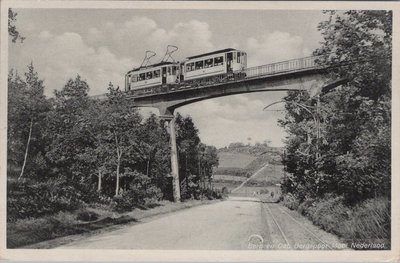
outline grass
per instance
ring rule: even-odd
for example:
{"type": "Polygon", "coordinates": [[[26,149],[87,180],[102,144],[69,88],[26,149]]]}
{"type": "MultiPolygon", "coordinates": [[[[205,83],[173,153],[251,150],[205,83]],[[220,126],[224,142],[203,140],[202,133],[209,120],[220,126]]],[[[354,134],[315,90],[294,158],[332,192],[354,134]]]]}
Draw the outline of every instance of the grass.
{"type": "Polygon", "coordinates": [[[309,199],[299,203],[293,196],[287,195],[283,198],[283,203],[291,209],[296,210],[310,219],[316,225],[327,231],[337,235],[353,249],[390,249],[391,243],[391,237],[390,233],[391,225],[390,200],[382,197],[370,199],[363,202],[356,206],[351,207],[344,204],[342,197],[328,195],[324,198],[320,199],[309,199]],[[357,244],[377,244],[380,246],[374,247],[357,246],[357,244]]]}
{"type": "Polygon", "coordinates": [[[271,165],[280,165],[282,161],[281,157],[279,154],[279,152],[271,151],[273,152],[268,152],[260,155],[254,160],[244,168],[251,172],[255,172],[265,165],[267,163],[271,165]]]}
{"type": "Polygon", "coordinates": [[[213,182],[226,181],[242,182],[244,181],[248,178],[244,176],[224,175],[226,174],[219,175],[221,174],[217,174],[213,175],[213,182]]]}
{"type": "Polygon", "coordinates": [[[270,164],[262,170],[255,176],[251,179],[260,182],[268,182],[271,184],[276,184],[280,183],[284,176],[284,166],[282,165],[278,165],[270,164]]]}
{"type": "Polygon", "coordinates": [[[258,157],[256,157],[251,155],[250,154],[230,152],[220,152],[218,153],[219,161],[219,168],[244,168],[254,160],[258,157]]]}
{"type": "Polygon", "coordinates": [[[33,218],[21,219],[11,223],[7,223],[7,248],[18,248],[26,246],[30,248],[50,248],[65,243],[69,235],[95,233],[99,231],[105,231],[108,227],[140,221],[142,219],[172,212],[199,205],[214,202],[207,200],[190,200],[180,203],[174,203],[167,201],[161,201],[151,208],[145,207],[124,213],[118,213],[110,211],[106,206],[102,206],[82,208],[73,212],[60,212],[54,215],[47,216],[40,218],[33,218]],[[77,219],[83,213],[95,214],[97,219],[88,222],[77,219]]]}

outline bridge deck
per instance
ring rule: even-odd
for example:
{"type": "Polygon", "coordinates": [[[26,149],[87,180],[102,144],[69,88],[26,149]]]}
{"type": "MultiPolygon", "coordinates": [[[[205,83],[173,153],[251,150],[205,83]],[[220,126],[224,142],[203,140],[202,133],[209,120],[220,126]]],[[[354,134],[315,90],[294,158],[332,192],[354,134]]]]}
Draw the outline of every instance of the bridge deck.
{"type": "MultiPolygon", "coordinates": [[[[177,85],[171,86],[168,91],[163,92],[137,95],[133,95],[127,96],[133,98],[142,98],[180,92],[189,90],[207,88],[223,84],[232,83],[236,83],[250,81],[258,79],[278,76],[287,75],[321,69],[324,69],[315,62],[318,56],[312,56],[308,57],[295,59],[274,63],[258,66],[252,67],[245,69],[246,77],[242,79],[208,85],[200,86],[193,86],[177,85]]],[[[92,98],[98,99],[102,99],[107,96],[104,94],[92,96],[92,98]]]]}

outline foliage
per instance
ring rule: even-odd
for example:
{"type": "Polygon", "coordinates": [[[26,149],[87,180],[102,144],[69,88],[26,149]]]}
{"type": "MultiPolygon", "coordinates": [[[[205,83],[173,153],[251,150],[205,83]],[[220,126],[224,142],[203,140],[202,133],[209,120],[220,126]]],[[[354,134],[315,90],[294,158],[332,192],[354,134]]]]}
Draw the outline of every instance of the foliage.
{"type": "Polygon", "coordinates": [[[347,83],[333,90],[322,90],[319,104],[316,98],[310,98],[307,92],[290,91],[285,99],[287,113],[284,119],[279,121],[288,133],[284,158],[285,170],[289,173],[284,180],[282,187],[283,191],[292,194],[301,202],[309,198],[321,198],[327,193],[332,193],[343,197],[346,204],[354,205],[367,199],[379,196],[390,196],[391,152],[391,55],[392,13],[388,11],[336,11],[327,11],[329,18],[318,26],[324,39],[321,47],[315,51],[315,55],[320,55],[318,62],[324,65],[332,65],[329,74],[332,79],[349,79],[347,83]],[[298,107],[298,103],[310,109],[311,113],[298,107]],[[341,61],[341,68],[336,66],[341,61]],[[320,124],[318,129],[318,119],[320,124]]]}
{"type": "Polygon", "coordinates": [[[210,184],[213,171],[213,168],[218,166],[218,156],[216,147],[212,146],[208,146],[200,142],[200,138],[198,136],[198,130],[190,117],[183,117],[178,113],[176,117],[177,143],[180,163],[179,172],[181,181],[184,179],[186,190],[182,191],[182,199],[196,198],[200,198],[205,190],[204,189],[210,184]]]}
{"type": "MultiPolygon", "coordinates": [[[[28,66],[28,70],[25,74],[24,80],[16,73],[11,70],[8,76],[8,126],[7,133],[8,145],[7,152],[8,166],[20,171],[25,165],[28,159],[28,168],[31,174],[41,172],[45,165],[45,161],[43,158],[43,154],[45,146],[45,141],[43,135],[46,125],[46,114],[51,106],[44,96],[44,85],[34,68],[32,63],[28,66]]],[[[19,173],[19,177],[23,177],[23,173],[19,173]]]]}
{"type": "Polygon", "coordinates": [[[56,178],[43,183],[35,182],[31,180],[19,181],[8,181],[7,192],[7,220],[11,222],[20,218],[35,217],[39,217],[59,212],[60,211],[70,211],[78,208],[81,203],[79,194],[76,193],[75,189],[69,186],[65,186],[65,181],[61,178],[56,178]]]}
{"type": "Polygon", "coordinates": [[[227,175],[237,176],[244,177],[249,177],[253,174],[246,169],[242,168],[241,168],[219,167],[218,167],[215,172],[216,174],[227,175]]]}
{"type": "Polygon", "coordinates": [[[17,13],[15,12],[10,8],[8,10],[8,32],[9,36],[11,36],[13,44],[14,43],[18,40],[22,41],[21,42],[21,43],[24,41],[25,37],[21,36],[14,23],[16,22],[17,13]]]}
{"type": "Polygon", "coordinates": [[[386,198],[381,197],[379,198],[368,199],[355,206],[349,206],[345,204],[343,196],[336,196],[329,193],[322,198],[316,199],[307,199],[299,204],[297,199],[289,195],[284,196],[284,204],[291,209],[294,209],[306,216],[315,224],[327,231],[338,235],[351,248],[358,249],[352,245],[355,243],[365,243],[366,240],[370,243],[384,243],[384,249],[389,249],[391,244],[390,223],[390,201],[386,198]]]}
{"type": "MultiPolygon", "coordinates": [[[[8,116],[8,221],[14,221],[21,218],[34,217],[41,217],[63,211],[74,210],[89,205],[106,205],[111,210],[115,210],[119,212],[131,210],[137,207],[150,206],[163,199],[169,199],[172,195],[172,187],[170,175],[170,152],[169,135],[162,122],[153,114],[144,121],[132,103],[119,88],[109,84],[109,92],[106,100],[96,100],[89,97],[89,86],[85,80],[78,75],[73,79],[69,79],[61,89],[54,92],[54,98],[47,99],[44,95],[44,84],[31,63],[24,78],[10,70],[8,78],[9,101],[8,116]]],[[[213,168],[218,166],[217,149],[200,143],[198,131],[190,117],[183,117],[177,114],[177,137],[180,162],[181,180],[187,177],[185,193],[187,198],[213,198],[219,195],[205,188],[210,184],[213,168]]],[[[82,218],[91,216],[83,214],[82,218]]]]}
{"type": "Polygon", "coordinates": [[[280,122],[286,129],[289,135],[286,142],[285,153],[283,157],[287,174],[282,183],[282,190],[285,194],[283,201],[288,207],[298,210],[324,229],[340,236],[353,248],[352,243],[368,242],[385,243],[385,249],[390,248],[391,147],[391,89],[392,17],[391,11],[336,11],[327,11],[329,18],[320,24],[319,28],[324,39],[320,48],[314,52],[319,56],[318,63],[331,66],[329,73],[332,79],[348,79],[347,83],[333,90],[322,90],[319,96],[320,100],[310,98],[306,92],[289,92],[285,99],[287,114],[280,122]],[[312,114],[296,106],[301,104],[309,109],[312,114]],[[341,67],[336,67],[337,63],[341,63],[341,67]]]}
{"type": "Polygon", "coordinates": [[[391,210],[390,206],[391,202],[386,198],[375,198],[366,200],[356,207],[350,212],[351,217],[343,225],[343,230],[341,230],[341,235],[346,239],[348,243],[358,242],[364,240],[369,240],[378,243],[384,242],[385,246],[385,249],[390,249],[391,241],[391,210]]]}

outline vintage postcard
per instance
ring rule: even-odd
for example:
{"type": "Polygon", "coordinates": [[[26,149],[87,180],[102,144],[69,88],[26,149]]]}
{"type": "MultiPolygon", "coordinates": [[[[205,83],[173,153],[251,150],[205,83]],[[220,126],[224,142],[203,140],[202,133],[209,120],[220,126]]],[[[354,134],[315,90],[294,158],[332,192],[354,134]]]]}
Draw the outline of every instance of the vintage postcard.
{"type": "Polygon", "coordinates": [[[0,257],[5,260],[70,261],[399,261],[399,166],[395,159],[398,154],[399,116],[399,44],[400,6],[399,2],[197,1],[10,1],[1,1],[1,180],[1,216],[2,234],[0,257]]]}

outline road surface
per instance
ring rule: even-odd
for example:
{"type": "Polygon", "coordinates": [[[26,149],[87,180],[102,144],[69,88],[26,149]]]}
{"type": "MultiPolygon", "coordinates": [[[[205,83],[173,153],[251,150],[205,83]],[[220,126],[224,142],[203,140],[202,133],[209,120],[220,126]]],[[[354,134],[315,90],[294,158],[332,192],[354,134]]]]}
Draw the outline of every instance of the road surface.
{"type": "Polygon", "coordinates": [[[307,220],[296,213],[278,204],[261,202],[258,198],[242,197],[232,197],[225,201],[192,208],[173,213],[141,223],[127,226],[117,230],[103,233],[59,247],[65,249],[161,249],[192,249],[225,250],[270,249],[280,250],[287,249],[336,249],[344,247],[336,237],[321,230],[314,226],[307,220]]]}

